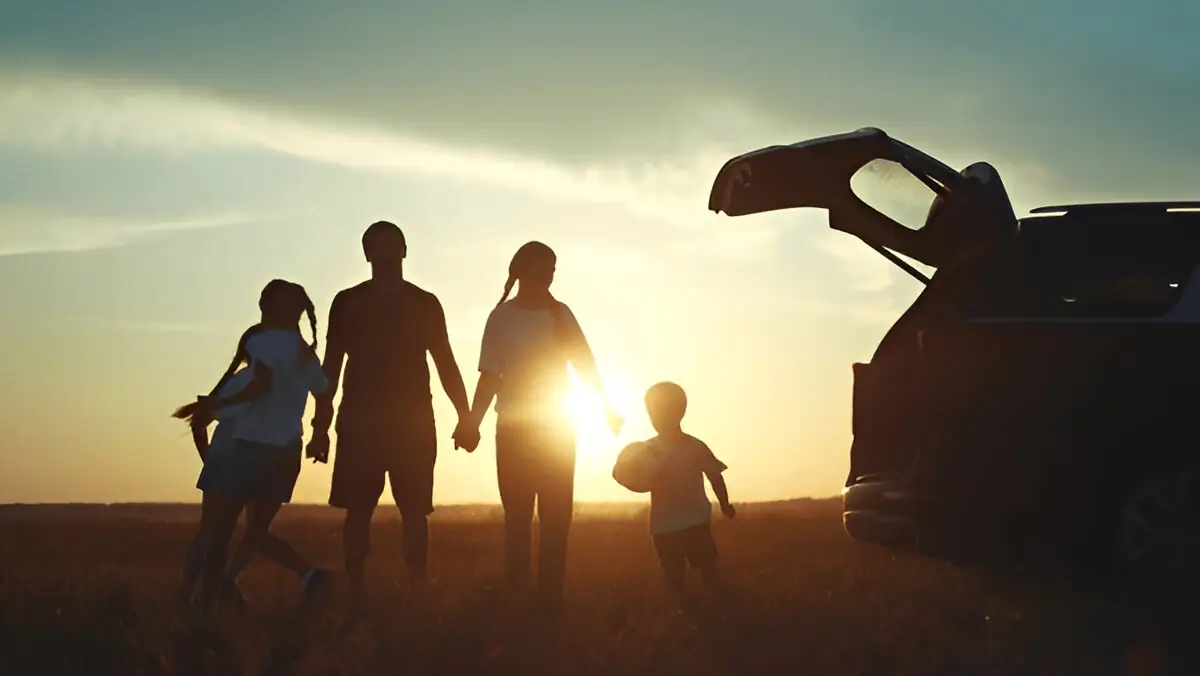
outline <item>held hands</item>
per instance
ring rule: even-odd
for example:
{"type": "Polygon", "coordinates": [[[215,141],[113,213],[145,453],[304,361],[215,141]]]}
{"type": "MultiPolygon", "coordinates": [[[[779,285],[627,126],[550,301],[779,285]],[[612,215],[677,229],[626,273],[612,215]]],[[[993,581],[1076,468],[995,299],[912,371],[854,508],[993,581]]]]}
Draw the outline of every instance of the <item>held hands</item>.
{"type": "Polygon", "coordinates": [[[733,520],[736,516],[736,511],[732,504],[726,503],[721,505],[721,511],[725,518],[733,520]]]}
{"type": "Polygon", "coordinates": [[[314,429],[312,437],[306,448],[306,457],[311,459],[315,463],[327,463],[330,447],[330,440],[328,431],[319,432],[314,429]]]}
{"type": "Polygon", "coordinates": [[[470,414],[461,415],[452,436],[456,449],[462,449],[469,453],[473,453],[477,448],[481,440],[481,436],[478,424],[475,423],[470,414]]]}

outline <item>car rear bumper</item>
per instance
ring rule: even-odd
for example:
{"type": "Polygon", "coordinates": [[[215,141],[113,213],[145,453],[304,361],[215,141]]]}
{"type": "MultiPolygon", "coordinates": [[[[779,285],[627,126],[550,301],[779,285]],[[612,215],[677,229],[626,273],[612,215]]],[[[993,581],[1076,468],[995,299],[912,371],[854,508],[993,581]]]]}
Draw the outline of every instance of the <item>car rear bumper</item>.
{"type": "Polygon", "coordinates": [[[899,478],[891,479],[866,477],[842,490],[843,525],[846,531],[854,539],[895,547],[915,547],[921,535],[921,528],[916,509],[916,500],[899,478]]]}

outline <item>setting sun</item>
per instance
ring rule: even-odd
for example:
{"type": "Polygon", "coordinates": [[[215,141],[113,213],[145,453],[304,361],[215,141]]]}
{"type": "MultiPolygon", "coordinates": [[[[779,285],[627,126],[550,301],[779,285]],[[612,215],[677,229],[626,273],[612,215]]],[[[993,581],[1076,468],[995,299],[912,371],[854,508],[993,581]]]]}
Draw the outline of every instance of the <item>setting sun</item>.
{"type": "Polygon", "coordinates": [[[572,386],[567,399],[567,407],[570,415],[576,425],[578,440],[577,450],[581,460],[600,463],[614,461],[622,443],[643,433],[644,419],[641,397],[625,378],[605,374],[605,380],[613,406],[625,421],[619,435],[614,436],[606,420],[604,402],[600,394],[573,375],[572,386]]]}

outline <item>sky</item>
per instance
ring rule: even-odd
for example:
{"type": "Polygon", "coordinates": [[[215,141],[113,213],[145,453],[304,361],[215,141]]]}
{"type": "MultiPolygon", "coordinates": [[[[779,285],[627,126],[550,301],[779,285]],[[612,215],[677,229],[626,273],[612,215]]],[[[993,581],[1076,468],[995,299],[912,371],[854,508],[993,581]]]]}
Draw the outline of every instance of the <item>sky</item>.
{"type": "MultiPolygon", "coordinates": [[[[455,354],[472,390],[483,322],[502,291],[508,260],[522,242],[540,238],[560,255],[554,292],[578,315],[628,425],[619,437],[608,436],[583,405],[576,494],[580,500],[637,499],[610,480],[611,464],[622,444],[649,435],[640,394],[656,380],[675,380],[689,391],[688,429],[725,460],[731,496],[740,501],[837,494],[848,466],[851,363],[868,360],[883,332],[918,292],[918,284],[857,241],[828,229],[824,211],[806,210],[732,219],[705,211],[711,182],[724,160],[753,148],[876,126],[958,168],[982,159],[1000,170],[1019,215],[1039,205],[1094,200],[1198,198],[1200,141],[1193,119],[1200,100],[1200,44],[1189,38],[1200,8],[1177,2],[1045,2],[975,3],[883,0],[608,3],[308,0],[187,3],[0,0],[0,321],[5,338],[0,360],[0,502],[194,501],[199,461],[172,409],[212,386],[243,328],[257,320],[257,291],[274,276],[304,283],[324,317],[333,294],[368,277],[358,238],[369,223],[383,218],[400,224],[409,239],[408,278],[442,299],[455,354]]],[[[441,437],[434,499],[441,504],[497,500],[490,415],[483,444],[473,456],[452,449],[453,411],[433,380],[441,437]]],[[[298,502],[325,502],[331,467],[305,464],[296,492],[298,502]]],[[[924,206],[882,186],[880,199],[903,211],[924,206]]]]}

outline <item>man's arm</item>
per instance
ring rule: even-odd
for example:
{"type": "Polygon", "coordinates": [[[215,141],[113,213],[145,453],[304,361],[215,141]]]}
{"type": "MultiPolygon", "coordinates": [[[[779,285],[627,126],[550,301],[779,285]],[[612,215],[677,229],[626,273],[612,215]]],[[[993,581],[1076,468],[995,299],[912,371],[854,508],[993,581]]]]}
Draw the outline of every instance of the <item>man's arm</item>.
{"type": "Polygon", "coordinates": [[[471,420],[474,427],[478,428],[481,423],[499,390],[502,382],[502,375],[496,372],[484,371],[480,375],[475,391],[471,408],[471,420]]]}
{"type": "Polygon", "coordinates": [[[333,401],[339,386],[341,374],[346,355],[341,314],[344,301],[343,297],[340,293],[334,298],[329,313],[329,328],[326,336],[324,357],[322,361],[322,367],[327,385],[320,394],[314,394],[315,402],[314,416],[311,423],[314,436],[327,435],[332,422],[334,411],[333,401]]]}
{"type": "Polygon", "coordinates": [[[436,297],[432,297],[430,322],[431,332],[429,351],[435,364],[442,387],[453,404],[461,419],[466,418],[471,410],[461,372],[452,351],[448,336],[448,331],[443,307],[436,297]]]}

